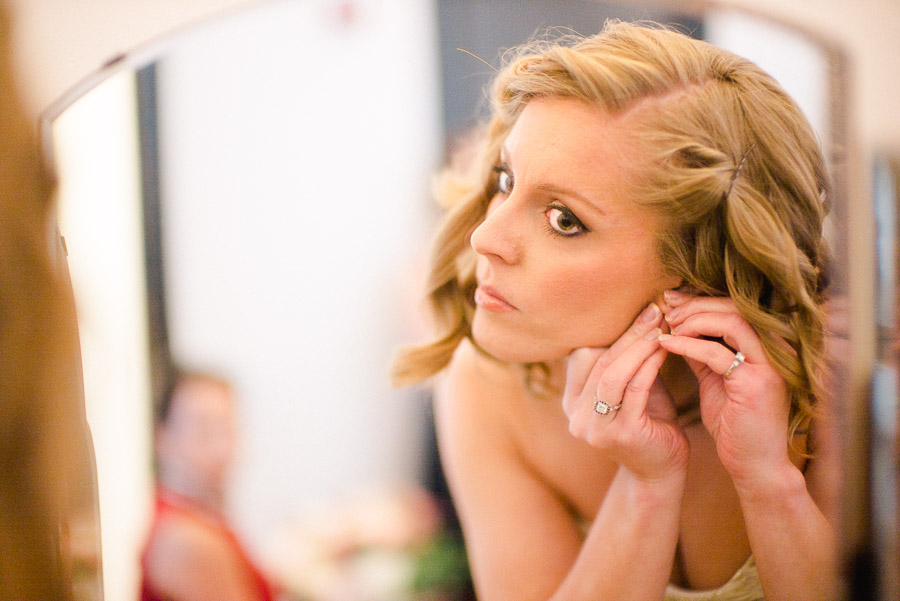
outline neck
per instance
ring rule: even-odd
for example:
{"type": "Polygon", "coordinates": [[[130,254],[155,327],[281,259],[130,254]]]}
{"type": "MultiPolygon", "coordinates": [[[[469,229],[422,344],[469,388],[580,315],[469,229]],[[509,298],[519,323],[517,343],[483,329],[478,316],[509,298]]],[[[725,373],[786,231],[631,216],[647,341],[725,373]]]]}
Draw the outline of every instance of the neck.
{"type": "Polygon", "coordinates": [[[185,497],[189,498],[204,506],[217,511],[222,511],[224,507],[224,491],[210,487],[206,487],[198,483],[195,479],[186,477],[180,477],[176,474],[170,472],[165,474],[161,472],[159,480],[160,484],[166,488],[185,497]]]}
{"type": "Polygon", "coordinates": [[[699,396],[699,384],[696,377],[684,358],[677,355],[669,354],[659,372],[659,376],[671,399],[676,410],[679,414],[697,404],[699,396]]]}

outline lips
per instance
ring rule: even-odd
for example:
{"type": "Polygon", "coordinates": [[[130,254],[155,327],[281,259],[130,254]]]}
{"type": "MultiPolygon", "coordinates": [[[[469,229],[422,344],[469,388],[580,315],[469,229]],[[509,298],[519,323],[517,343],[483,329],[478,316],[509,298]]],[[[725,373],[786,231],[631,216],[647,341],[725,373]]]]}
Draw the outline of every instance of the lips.
{"type": "Polygon", "coordinates": [[[512,305],[495,290],[491,287],[486,285],[481,285],[476,288],[474,295],[474,300],[477,306],[486,310],[496,312],[506,312],[516,310],[516,308],[512,305]]]}

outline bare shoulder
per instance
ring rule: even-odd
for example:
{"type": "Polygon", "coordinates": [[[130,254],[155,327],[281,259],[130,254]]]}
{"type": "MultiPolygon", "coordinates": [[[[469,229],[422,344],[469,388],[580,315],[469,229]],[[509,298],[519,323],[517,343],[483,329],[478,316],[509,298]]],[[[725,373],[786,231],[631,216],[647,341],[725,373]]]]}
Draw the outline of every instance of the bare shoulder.
{"type": "Polygon", "coordinates": [[[513,410],[522,406],[529,395],[520,372],[517,368],[495,360],[479,352],[468,340],[464,340],[458,347],[450,364],[438,382],[435,391],[435,408],[439,427],[456,424],[482,431],[483,435],[494,437],[505,431],[509,433],[513,425],[510,420],[515,418],[513,410]]]}
{"type": "Polygon", "coordinates": [[[460,345],[435,391],[436,424],[442,463],[465,534],[467,550],[479,600],[549,599],[574,565],[583,542],[585,520],[592,520],[597,514],[618,467],[605,453],[570,434],[560,395],[551,392],[558,387],[559,365],[550,365],[552,386],[546,394],[534,394],[529,388],[521,368],[496,362],[467,342],[460,345]]]}
{"type": "Polygon", "coordinates": [[[241,600],[254,598],[241,568],[240,559],[232,545],[222,532],[188,516],[169,515],[160,520],[147,554],[145,567],[147,580],[158,590],[176,599],[187,598],[205,599],[210,598],[241,600]]]}
{"type": "MultiPolygon", "coordinates": [[[[558,412],[558,403],[540,402],[530,396],[520,370],[494,361],[466,342],[461,344],[435,390],[435,408],[439,447],[442,461],[466,537],[466,543],[479,599],[530,599],[549,598],[574,561],[581,543],[581,535],[575,524],[564,491],[549,478],[554,471],[546,465],[558,466],[560,462],[538,448],[549,443],[557,456],[573,457],[568,451],[575,442],[563,425],[554,436],[544,416],[558,412]],[[559,436],[567,441],[559,445],[559,436]]],[[[579,482],[590,482],[589,478],[578,477],[579,482]]]]}
{"type": "Polygon", "coordinates": [[[584,490],[587,480],[595,482],[594,493],[603,488],[596,486],[596,482],[608,480],[614,465],[603,453],[571,435],[568,429],[568,421],[559,398],[552,393],[541,395],[530,390],[521,367],[502,363],[482,354],[470,342],[464,342],[459,348],[435,390],[435,409],[439,443],[447,463],[477,460],[478,467],[465,467],[470,470],[485,469],[490,461],[498,470],[500,461],[512,469],[526,470],[548,487],[573,500],[587,512],[600,501],[584,490]]]}
{"type": "Polygon", "coordinates": [[[157,527],[148,555],[148,567],[154,573],[156,569],[168,570],[180,565],[191,564],[204,564],[214,560],[229,557],[234,553],[223,536],[213,528],[195,519],[175,514],[163,517],[157,527]]]}
{"type": "MultiPolygon", "coordinates": [[[[434,405],[439,447],[443,463],[452,487],[465,496],[477,497],[490,488],[489,482],[501,473],[507,475],[532,470],[533,466],[526,452],[526,440],[545,437],[545,432],[533,425],[541,423],[536,414],[538,404],[531,398],[519,368],[503,364],[482,353],[470,342],[464,341],[458,348],[450,364],[435,388],[434,405]]],[[[540,469],[532,473],[540,480],[540,469]]]]}
{"type": "Polygon", "coordinates": [[[509,395],[518,396],[523,396],[528,394],[520,371],[517,367],[492,358],[479,351],[469,340],[464,339],[457,348],[447,370],[442,382],[451,382],[486,391],[503,392],[509,395]]]}

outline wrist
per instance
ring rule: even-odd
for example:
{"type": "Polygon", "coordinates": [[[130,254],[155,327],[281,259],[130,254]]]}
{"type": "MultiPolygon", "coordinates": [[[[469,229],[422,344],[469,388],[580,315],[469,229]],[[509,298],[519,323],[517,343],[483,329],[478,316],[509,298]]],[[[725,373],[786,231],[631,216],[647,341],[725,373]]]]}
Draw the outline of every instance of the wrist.
{"type": "Polygon", "coordinates": [[[741,503],[764,503],[769,505],[775,502],[785,502],[798,496],[807,494],[805,478],[800,470],[788,460],[779,465],[779,466],[758,472],[751,475],[737,476],[732,475],[732,480],[741,503]]]}
{"type": "Polygon", "coordinates": [[[650,478],[639,476],[622,467],[616,477],[626,480],[633,501],[639,505],[654,506],[671,503],[673,499],[682,499],[686,487],[687,469],[674,470],[664,475],[650,478]]]}

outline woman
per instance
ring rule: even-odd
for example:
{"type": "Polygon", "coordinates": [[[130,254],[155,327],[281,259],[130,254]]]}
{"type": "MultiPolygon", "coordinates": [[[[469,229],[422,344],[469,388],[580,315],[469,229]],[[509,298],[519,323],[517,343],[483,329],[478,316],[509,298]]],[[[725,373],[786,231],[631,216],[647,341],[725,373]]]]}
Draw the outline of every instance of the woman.
{"type": "Polygon", "coordinates": [[[499,72],[493,88],[493,109],[471,177],[448,180],[446,198],[451,209],[438,235],[429,285],[439,340],[401,354],[394,369],[397,381],[415,382],[443,370],[435,393],[442,456],[466,536],[477,591],[484,600],[829,599],[834,591],[835,537],[820,508],[824,501],[814,456],[816,399],[822,398],[825,175],[822,157],[805,118],[774,81],[750,62],[670,30],[614,22],[595,37],[530,48],[499,72]]]}
{"type": "Polygon", "coordinates": [[[231,383],[217,375],[193,371],[178,371],[157,412],[154,447],[158,471],[155,510],[141,558],[141,601],[177,600],[182,601],[272,601],[280,597],[277,588],[256,565],[230,526],[224,512],[227,477],[234,461],[237,444],[236,407],[231,383]]]}

